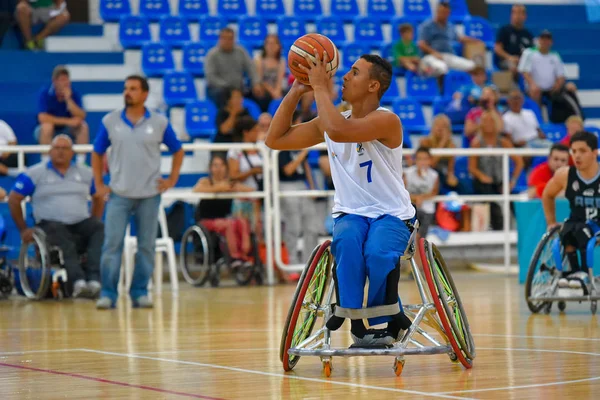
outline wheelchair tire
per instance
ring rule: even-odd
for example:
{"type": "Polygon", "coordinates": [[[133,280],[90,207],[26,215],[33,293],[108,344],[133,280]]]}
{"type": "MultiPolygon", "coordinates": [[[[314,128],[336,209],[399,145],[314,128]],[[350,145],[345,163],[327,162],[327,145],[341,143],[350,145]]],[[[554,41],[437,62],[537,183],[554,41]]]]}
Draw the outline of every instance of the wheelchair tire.
{"type": "Polygon", "coordinates": [[[235,280],[239,286],[245,286],[249,284],[252,280],[255,275],[256,267],[258,262],[260,262],[260,258],[256,258],[258,254],[258,244],[255,236],[253,232],[250,239],[251,243],[252,252],[255,262],[250,266],[246,267],[242,266],[233,270],[232,270],[235,280]]]}
{"type": "Polygon", "coordinates": [[[475,347],[467,317],[465,312],[457,289],[440,252],[435,245],[422,238],[419,243],[419,250],[423,266],[424,273],[439,318],[446,333],[447,339],[461,364],[468,369],[472,368],[473,360],[475,357],[475,347]],[[449,296],[454,297],[455,303],[453,308],[449,303],[449,296]],[[423,260],[427,260],[426,264],[423,260]]]}
{"type": "Polygon", "coordinates": [[[183,235],[181,241],[181,247],[180,266],[184,279],[190,284],[194,286],[200,287],[204,285],[211,275],[212,266],[214,263],[214,245],[212,236],[210,232],[200,225],[193,225],[186,230],[183,235]],[[197,270],[199,266],[200,270],[197,270]]]}
{"type": "Polygon", "coordinates": [[[293,299],[288,313],[281,340],[280,351],[280,357],[285,371],[290,371],[295,367],[301,356],[289,355],[287,353],[290,348],[298,344],[310,336],[318,317],[317,309],[320,307],[326,293],[326,289],[331,279],[331,270],[333,259],[330,249],[331,242],[328,240],[314,249],[299,279],[293,299]],[[312,296],[312,292],[307,294],[309,288],[313,282],[319,285],[316,289],[316,297],[309,299],[311,306],[310,314],[301,326],[303,329],[301,337],[296,336],[297,325],[301,310],[306,301],[306,296],[312,296]],[[323,276],[319,282],[314,279],[323,276]],[[321,269],[324,272],[320,274],[321,269]]]}
{"type": "MultiPolygon", "coordinates": [[[[533,291],[534,282],[538,268],[538,263],[546,246],[551,245],[551,241],[556,237],[557,237],[561,228],[561,225],[557,225],[543,235],[535,250],[530,263],[525,285],[525,299],[529,308],[532,313],[538,313],[544,310],[550,310],[551,302],[543,302],[535,303],[529,300],[533,291]]],[[[555,271],[548,271],[553,275],[555,271]]],[[[548,268],[545,265],[544,268],[548,268]]],[[[553,258],[551,258],[552,262],[553,258]]]]}
{"type": "Polygon", "coordinates": [[[39,228],[34,228],[33,238],[33,242],[28,244],[22,243],[20,250],[18,266],[20,284],[23,292],[28,299],[39,300],[46,298],[52,281],[50,258],[48,251],[48,246],[45,232],[39,228]],[[40,279],[39,285],[35,288],[32,286],[27,273],[30,265],[30,246],[34,246],[35,261],[39,263],[41,272],[39,273],[40,279]]]}

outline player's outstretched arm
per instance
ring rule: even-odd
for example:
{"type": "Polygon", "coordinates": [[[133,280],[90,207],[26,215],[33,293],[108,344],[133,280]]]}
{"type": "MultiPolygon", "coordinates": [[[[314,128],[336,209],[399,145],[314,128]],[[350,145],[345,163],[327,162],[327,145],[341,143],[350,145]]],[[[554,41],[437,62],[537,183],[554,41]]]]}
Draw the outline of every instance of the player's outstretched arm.
{"type": "Polygon", "coordinates": [[[303,85],[296,81],[278,108],[272,120],[264,143],[270,148],[280,150],[297,150],[307,148],[320,143],[324,141],[323,131],[319,128],[319,117],[308,122],[292,126],[292,122],[293,114],[299,102],[302,95],[310,91],[311,88],[303,85]]]}
{"type": "Polygon", "coordinates": [[[555,225],[556,225],[556,213],[555,200],[559,193],[561,193],[566,187],[568,179],[569,166],[565,166],[558,169],[546,186],[542,195],[542,202],[546,221],[548,229],[555,225]]]}

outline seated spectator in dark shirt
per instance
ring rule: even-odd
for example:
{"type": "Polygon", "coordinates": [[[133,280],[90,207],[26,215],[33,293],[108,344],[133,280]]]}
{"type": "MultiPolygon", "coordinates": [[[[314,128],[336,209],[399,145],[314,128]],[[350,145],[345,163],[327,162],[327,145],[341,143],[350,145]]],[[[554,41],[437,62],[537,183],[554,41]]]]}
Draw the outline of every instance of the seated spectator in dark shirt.
{"type": "Polygon", "coordinates": [[[494,63],[499,69],[512,71],[516,75],[520,57],[524,50],[534,45],[534,37],[529,30],[524,27],[527,16],[525,5],[517,4],[512,7],[510,24],[505,25],[501,27],[497,34],[494,50],[494,63]]]}
{"type": "Polygon", "coordinates": [[[548,182],[559,168],[568,165],[569,161],[569,147],[563,144],[557,143],[551,147],[547,162],[538,165],[531,171],[528,182],[528,192],[529,198],[541,198],[544,190],[548,182]]]}
{"type": "MultiPolygon", "coordinates": [[[[17,145],[17,140],[13,130],[4,120],[0,120],[0,146],[13,145],[17,145]]],[[[17,153],[0,153],[0,175],[8,175],[9,168],[14,168],[18,167],[18,160],[17,153]]]]}
{"type": "MultiPolygon", "coordinates": [[[[52,76],[52,83],[41,90],[39,95],[38,114],[38,120],[40,124],[35,130],[34,135],[35,139],[41,144],[50,144],[53,138],[59,134],[66,134],[74,139],[77,144],[89,144],[89,129],[87,123],[85,122],[86,114],[82,104],[82,99],[79,93],[71,88],[71,83],[68,70],[63,66],[57,66],[54,70],[52,76]]],[[[85,162],[85,154],[80,154],[77,158],[79,162],[85,162]]]]}
{"type": "Polygon", "coordinates": [[[248,110],[243,105],[243,96],[241,90],[235,89],[230,89],[229,91],[225,92],[223,97],[225,106],[218,111],[216,118],[217,133],[216,134],[213,141],[215,143],[230,143],[235,141],[232,132],[237,119],[242,116],[249,115],[248,110]]]}
{"type": "Polygon", "coordinates": [[[416,73],[419,67],[420,58],[418,49],[414,41],[414,28],[410,23],[400,24],[399,30],[401,37],[401,39],[393,45],[393,56],[396,61],[398,67],[402,67],[409,71],[416,73]]]}
{"type": "Polygon", "coordinates": [[[15,18],[17,21],[24,38],[24,47],[29,50],[44,49],[44,39],[52,34],[56,33],[70,21],[70,15],[67,9],[67,0],[19,0],[15,12],[15,18]],[[32,34],[32,24],[37,24],[44,23],[44,27],[34,38],[32,34]]]}

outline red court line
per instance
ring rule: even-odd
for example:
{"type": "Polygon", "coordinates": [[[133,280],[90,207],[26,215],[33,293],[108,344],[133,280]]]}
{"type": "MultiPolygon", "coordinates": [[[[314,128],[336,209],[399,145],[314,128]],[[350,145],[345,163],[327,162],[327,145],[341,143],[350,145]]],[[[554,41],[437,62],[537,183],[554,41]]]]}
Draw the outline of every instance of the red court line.
{"type": "Polygon", "coordinates": [[[182,396],[192,398],[211,400],[224,400],[224,399],[190,393],[180,392],[143,385],[137,385],[116,381],[88,376],[74,373],[70,373],[46,369],[42,369],[38,368],[6,363],[0,363],[0,366],[46,373],[71,377],[97,382],[127,387],[135,388],[157,392],[182,396]]]}

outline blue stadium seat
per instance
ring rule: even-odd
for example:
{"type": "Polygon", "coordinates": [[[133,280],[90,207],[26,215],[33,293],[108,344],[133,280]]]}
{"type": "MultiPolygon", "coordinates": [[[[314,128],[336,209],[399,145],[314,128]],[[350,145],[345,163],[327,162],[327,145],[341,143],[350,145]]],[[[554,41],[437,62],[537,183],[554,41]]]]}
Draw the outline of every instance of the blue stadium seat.
{"type": "Polygon", "coordinates": [[[417,36],[418,31],[418,27],[420,22],[419,20],[412,17],[401,16],[392,18],[391,22],[392,38],[392,42],[396,42],[400,40],[401,36],[399,30],[399,28],[402,24],[409,23],[413,26],[415,44],[418,39],[417,36]]]}
{"type": "Polygon", "coordinates": [[[357,17],[354,21],[355,30],[354,35],[354,40],[368,45],[372,47],[379,47],[383,41],[383,33],[381,23],[378,19],[370,16],[365,17],[357,17]]]}
{"type": "Polygon", "coordinates": [[[393,103],[393,110],[400,118],[404,129],[411,133],[424,133],[428,131],[423,113],[421,104],[414,100],[409,98],[397,98],[393,103]]]}
{"type": "Polygon", "coordinates": [[[285,16],[285,8],[283,0],[256,0],[255,6],[257,15],[262,17],[270,22],[275,22],[279,16],[285,16]]]}
{"type": "Polygon", "coordinates": [[[150,25],[148,19],[142,16],[125,16],[120,19],[119,32],[119,37],[121,45],[126,49],[141,48],[144,43],[151,41],[150,25]]]}
{"type": "Polygon", "coordinates": [[[266,21],[260,17],[250,16],[244,16],[239,19],[238,24],[238,41],[247,43],[252,48],[262,47],[264,40],[267,35],[267,25],[266,21]]]}
{"type": "Polygon", "coordinates": [[[160,21],[160,29],[159,37],[161,41],[163,41],[173,47],[182,47],[187,43],[191,41],[191,37],[187,19],[177,16],[163,16],[160,21]]]}
{"type": "Polygon", "coordinates": [[[354,63],[364,54],[370,53],[369,47],[362,44],[356,43],[358,42],[354,42],[346,45],[341,48],[342,56],[342,66],[347,69],[351,68],[354,63]]]}
{"type": "Polygon", "coordinates": [[[175,69],[171,48],[165,43],[161,42],[159,43],[146,43],[142,48],[142,70],[147,77],[153,77],[162,76],[168,72],[175,69]]]}
{"type": "Polygon", "coordinates": [[[389,22],[395,15],[396,17],[396,12],[393,0],[368,0],[367,7],[367,16],[372,17],[384,22],[389,22]]]}
{"type": "Polygon", "coordinates": [[[211,138],[216,132],[216,120],[217,108],[211,101],[207,100],[195,101],[185,104],[185,125],[187,133],[193,138],[211,138]]]}
{"type": "Polygon", "coordinates": [[[423,21],[431,18],[432,14],[430,5],[429,0],[403,0],[403,16],[406,17],[413,18],[419,21],[423,21]]]}
{"type": "Polygon", "coordinates": [[[416,75],[410,72],[407,72],[406,77],[406,94],[408,98],[414,99],[422,103],[431,104],[436,96],[439,96],[439,91],[437,81],[435,78],[427,78],[416,75]]]}
{"type": "Polygon", "coordinates": [[[293,15],[306,21],[314,21],[318,17],[323,14],[322,6],[320,0],[294,0],[293,9],[293,15]]]}
{"type": "Polygon", "coordinates": [[[353,21],[355,17],[360,16],[360,11],[356,0],[332,0],[331,3],[330,12],[331,14],[343,19],[343,21],[349,23],[353,21]]]}
{"type": "Polygon", "coordinates": [[[100,8],[99,10],[101,18],[106,22],[118,22],[122,16],[131,15],[131,9],[130,5],[129,0],[100,0],[100,8]]]}
{"type": "Polygon", "coordinates": [[[277,19],[278,35],[282,44],[282,48],[286,51],[292,45],[295,40],[306,33],[305,25],[305,21],[296,17],[286,16],[282,16],[277,19]]]}
{"type": "Polygon", "coordinates": [[[204,76],[204,61],[206,55],[210,49],[210,47],[202,43],[194,43],[192,42],[185,45],[183,49],[183,68],[195,76],[204,76]]]}
{"type": "Polygon", "coordinates": [[[471,176],[468,171],[468,166],[469,156],[457,156],[455,159],[455,174],[460,182],[460,186],[464,188],[465,192],[460,194],[470,194],[474,193],[473,186],[473,180],[471,176]]]}
{"type": "Polygon", "coordinates": [[[283,98],[279,98],[281,99],[274,99],[270,102],[267,112],[271,114],[272,115],[274,115],[282,101],[283,101],[283,98]]]}
{"type": "MultiPolygon", "coordinates": [[[[433,115],[434,117],[440,114],[444,114],[447,107],[452,100],[451,98],[441,96],[437,96],[433,99],[432,108],[433,115]]],[[[464,124],[453,124],[451,127],[453,133],[458,133],[462,134],[464,131],[464,124]]]]}
{"type": "Polygon", "coordinates": [[[170,9],[169,0],[140,0],[139,7],[139,14],[146,17],[152,21],[157,21],[163,16],[167,16],[171,14],[170,9]]]}
{"type": "Polygon", "coordinates": [[[393,50],[394,43],[386,43],[381,46],[379,51],[381,56],[382,57],[387,60],[391,63],[393,67],[393,71],[394,75],[405,75],[406,69],[402,67],[397,67],[397,61],[394,59],[393,50]]]}
{"type": "Polygon", "coordinates": [[[451,12],[449,20],[454,23],[462,23],[466,18],[470,16],[467,5],[466,0],[449,0],[450,4],[451,12]]]}
{"type": "Polygon", "coordinates": [[[249,114],[255,119],[258,119],[261,113],[261,110],[259,105],[253,100],[248,98],[244,98],[243,102],[243,106],[247,109],[249,114]]]}
{"type": "Polygon", "coordinates": [[[485,43],[487,48],[490,49],[494,47],[495,41],[495,36],[494,31],[490,23],[486,19],[476,16],[465,18],[464,23],[465,35],[475,38],[479,39],[485,43]]]}
{"type": "Polygon", "coordinates": [[[346,35],[344,29],[343,20],[339,17],[333,15],[329,16],[321,16],[317,18],[316,23],[316,32],[326,36],[333,41],[337,47],[343,46],[346,42],[346,35]]]}
{"type": "Polygon", "coordinates": [[[599,128],[595,126],[591,126],[587,125],[589,126],[584,126],[584,130],[588,131],[589,132],[593,133],[597,136],[600,137],[600,128],[599,128]]]}
{"type": "Polygon", "coordinates": [[[470,74],[465,72],[460,71],[451,70],[444,78],[443,96],[449,98],[464,85],[468,85],[472,83],[472,80],[470,74]]]}
{"type": "Polygon", "coordinates": [[[528,97],[525,97],[524,101],[523,108],[526,109],[532,110],[535,114],[538,120],[538,123],[540,124],[544,123],[541,110],[537,102],[536,102],[532,99],[528,97]]]}
{"type": "Polygon", "coordinates": [[[390,87],[388,89],[384,94],[381,100],[382,105],[383,104],[393,104],[393,103],[396,99],[400,97],[400,94],[396,80],[393,76],[392,79],[390,83],[390,87]]]}
{"type": "Polygon", "coordinates": [[[192,75],[188,72],[171,71],[164,75],[163,92],[163,96],[166,103],[169,107],[178,106],[183,106],[188,103],[197,100],[197,94],[192,75]]]}
{"type": "Polygon", "coordinates": [[[548,139],[553,142],[558,142],[562,140],[567,134],[566,128],[564,124],[555,124],[549,123],[547,124],[543,124],[540,126],[541,130],[545,133],[548,139]]]}
{"type": "Polygon", "coordinates": [[[207,0],[179,0],[179,15],[183,17],[187,18],[191,20],[196,20],[200,19],[203,15],[209,15],[210,11],[208,5],[207,0]]]}
{"type": "Polygon", "coordinates": [[[227,18],[230,21],[236,21],[240,17],[248,14],[247,8],[245,0],[218,0],[217,3],[217,13],[222,16],[227,18]]]}
{"type": "Polygon", "coordinates": [[[225,19],[219,16],[213,16],[207,15],[200,18],[200,30],[199,35],[200,41],[212,47],[216,44],[219,38],[220,31],[228,25],[225,19]]]}

